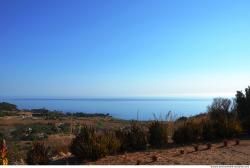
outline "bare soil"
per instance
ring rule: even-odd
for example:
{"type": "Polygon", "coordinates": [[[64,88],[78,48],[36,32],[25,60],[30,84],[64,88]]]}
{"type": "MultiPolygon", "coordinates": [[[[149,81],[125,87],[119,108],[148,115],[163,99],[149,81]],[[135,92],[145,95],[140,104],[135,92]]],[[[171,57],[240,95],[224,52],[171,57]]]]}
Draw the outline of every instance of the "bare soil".
{"type": "Polygon", "coordinates": [[[212,144],[212,149],[207,149],[206,145],[200,145],[198,151],[194,150],[193,146],[176,147],[171,149],[158,150],[154,150],[143,152],[138,152],[106,157],[94,162],[88,162],[85,164],[104,165],[134,165],[138,164],[147,165],[229,165],[250,165],[250,140],[242,140],[239,145],[235,145],[235,141],[229,141],[228,147],[223,147],[223,143],[218,143],[212,144]],[[180,150],[184,150],[185,153],[183,154],[180,153],[180,150]],[[154,161],[156,157],[158,159],[154,161]]]}

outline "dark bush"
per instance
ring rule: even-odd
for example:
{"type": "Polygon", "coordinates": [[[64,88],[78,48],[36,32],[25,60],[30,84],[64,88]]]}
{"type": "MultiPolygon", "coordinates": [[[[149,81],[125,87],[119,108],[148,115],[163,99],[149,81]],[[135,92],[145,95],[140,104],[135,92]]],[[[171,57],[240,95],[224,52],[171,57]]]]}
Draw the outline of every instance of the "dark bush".
{"type": "Polygon", "coordinates": [[[241,131],[242,131],[240,122],[237,118],[232,107],[232,105],[231,100],[228,99],[218,98],[213,101],[212,105],[208,107],[208,115],[209,117],[207,121],[203,122],[203,136],[204,140],[211,140],[216,139],[231,138],[239,135],[241,131]]]}
{"type": "Polygon", "coordinates": [[[195,122],[191,120],[185,122],[175,130],[172,138],[174,142],[178,144],[191,143],[200,141],[202,136],[202,129],[200,124],[195,122]]]}
{"type": "Polygon", "coordinates": [[[236,100],[236,111],[239,118],[241,122],[242,128],[243,126],[244,131],[248,132],[250,135],[250,86],[247,86],[249,87],[245,89],[245,94],[241,91],[237,91],[236,97],[235,102],[236,100]]]}
{"type": "Polygon", "coordinates": [[[26,162],[30,165],[47,165],[49,162],[49,148],[46,147],[43,142],[34,142],[33,147],[32,145],[32,149],[30,149],[27,153],[27,157],[26,162]]]}
{"type": "Polygon", "coordinates": [[[73,139],[71,146],[71,152],[76,156],[79,158],[84,159],[96,160],[101,157],[106,155],[106,153],[105,149],[101,149],[100,139],[96,136],[95,130],[91,127],[83,126],[80,133],[73,139]]]}
{"type": "Polygon", "coordinates": [[[112,132],[106,132],[105,134],[97,135],[95,131],[92,127],[83,126],[80,133],[73,140],[71,146],[71,152],[77,157],[82,159],[93,160],[93,161],[105,156],[109,154],[114,154],[120,151],[120,142],[115,136],[112,132]]]}
{"type": "Polygon", "coordinates": [[[215,98],[210,106],[208,106],[208,110],[209,118],[213,120],[219,121],[224,120],[224,118],[229,116],[230,115],[230,111],[232,103],[230,99],[222,98],[215,98]]]}
{"type": "Polygon", "coordinates": [[[120,140],[116,137],[114,132],[108,131],[109,132],[105,132],[105,134],[101,136],[101,142],[105,147],[107,150],[107,154],[115,154],[119,153],[121,148],[121,144],[120,140]]]}
{"type": "Polygon", "coordinates": [[[121,144],[121,151],[130,151],[141,150],[145,150],[147,147],[147,134],[139,124],[135,122],[131,122],[131,124],[130,126],[120,130],[116,131],[116,135],[119,140],[120,140],[121,144]]]}
{"type": "Polygon", "coordinates": [[[213,122],[210,120],[204,120],[201,125],[202,129],[202,139],[206,141],[211,141],[215,139],[216,138],[215,135],[215,130],[213,122]]]}
{"type": "Polygon", "coordinates": [[[149,124],[149,141],[150,145],[154,146],[152,147],[156,147],[158,148],[166,146],[168,142],[168,134],[167,123],[162,122],[158,121],[155,121],[149,124]]]}

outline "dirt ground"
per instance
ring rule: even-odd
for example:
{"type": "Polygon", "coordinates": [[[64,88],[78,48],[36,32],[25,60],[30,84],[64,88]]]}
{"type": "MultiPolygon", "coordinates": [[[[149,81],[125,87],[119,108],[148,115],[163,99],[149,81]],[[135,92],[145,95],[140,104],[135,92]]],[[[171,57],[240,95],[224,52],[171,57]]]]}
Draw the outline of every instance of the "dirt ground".
{"type": "Polygon", "coordinates": [[[229,141],[228,147],[223,147],[221,143],[212,144],[212,149],[206,149],[206,145],[200,145],[198,151],[194,151],[194,148],[191,146],[180,147],[169,149],[159,150],[155,150],[143,152],[128,153],[126,154],[114,156],[108,156],[99,160],[95,162],[89,162],[85,164],[104,165],[133,165],[137,164],[148,165],[233,165],[250,165],[250,140],[242,140],[239,145],[235,145],[235,141],[229,141]],[[180,154],[180,150],[184,149],[185,154],[180,154]],[[157,158],[156,161],[153,161],[153,158],[157,158]]]}

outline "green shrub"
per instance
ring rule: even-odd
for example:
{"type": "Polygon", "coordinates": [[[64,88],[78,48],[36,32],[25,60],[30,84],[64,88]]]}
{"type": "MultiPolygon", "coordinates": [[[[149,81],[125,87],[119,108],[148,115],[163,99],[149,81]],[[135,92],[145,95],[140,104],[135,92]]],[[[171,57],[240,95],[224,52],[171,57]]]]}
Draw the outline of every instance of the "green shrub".
{"type": "Polygon", "coordinates": [[[121,144],[121,150],[124,151],[130,151],[141,150],[145,150],[147,147],[147,135],[145,131],[143,129],[139,124],[135,122],[131,122],[131,124],[130,126],[120,130],[116,131],[116,135],[119,140],[120,140],[121,144]]]}
{"type": "Polygon", "coordinates": [[[101,143],[105,146],[107,150],[107,154],[116,154],[120,152],[121,147],[121,143],[119,139],[115,136],[114,132],[108,131],[109,132],[105,132],[105,134],[101,136],[101,143]]]}
{"type": "Polygon", "coordinates": [[[121,144],[121,151],[130,151],[141,150],[145,150],[147,147],[147,134],[145,130],[136,122],[132,121],[130,125],[130,126],[124,128],[116,131],[116,137],[120,140],[121,144]]]}
{"type": "Polygon", "coordinates": [[[150,145],[153,145],[151,146],[159,148],[165,146],[168,142],[168,135],[167,124],[159,121],[155,121],[149,124],[149,141],[150,145]]]}
{"type": "Polygon", "coordinates": [[[95,131],[92,127],[83,126],[80,133],[73,139],[71,146],[71,152],[77,157],[83,159],[91,160],[93,161],[105,156],[110,153],[115,152],[116,152],[116,147],[118,147],[119,146],[111,141],[112,137],[110,134],[105,136],[106,135],[97,135],[95,131]],[[110,149],[107,148],[110,147],[110,149]]]}
{"type": "Polygon", "coordinates": [[[30,149],[27,153],[27,157],[26,162],[30,165],[45,165],[49,163],[49,148],[46,147],[43,142],[34,142],[33,147],[32,145],[32,149],[30,149]]]}
{"type": "Polygon", "coordinates": [[[175,130],[172,138],[174,142],[178,144],[191,143],[197,142],[201,140],[202,134],[202,129],[199,123],[195,123],[194,121],[190,120],[185,122],[175,130]]]}
{"type": "Polygon", "coordinates": [[[242,126],[244,130],[250,134],[250,86],[249,86],[245,89],[245,93],[244,93],[241,91],[237,91],[235,102],[236,102],[236,111],[239,118],[242,126]]]}
{"type": "Polygon", "coordinates": [[[218,98],[213,100],[212,105],[208,107],[208,120],[204,122],[202,122],[203,124],[203,139],[206,140],[222,139],[227,138],[231,138],[237,136],[241,133],[242,130],[240,121],[237,119],[237,115],[235,115],[235,110],[231,100],[229,99],[218,98]]]}
{"type": "Polygon", "coordinates": [[[242,128],[240,123],[241,122],[235,119],[231,118],[227,124],[227,130],[226,135],[225,137],[227,138],[238,137],[241,132],[242,132],[242,128]]]}

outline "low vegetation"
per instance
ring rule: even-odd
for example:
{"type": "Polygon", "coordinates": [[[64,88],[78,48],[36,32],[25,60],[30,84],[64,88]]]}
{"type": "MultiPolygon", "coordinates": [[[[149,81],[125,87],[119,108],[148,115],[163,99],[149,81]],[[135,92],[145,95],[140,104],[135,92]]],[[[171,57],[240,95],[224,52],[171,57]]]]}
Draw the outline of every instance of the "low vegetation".
{"type": "Polygon", "coordinates": [[[103,135],[97,135],[93,127],[83,126],[80,133],[73,139],[71,146],[71,152],[76,156],[79,158],[86,160],[86,159],[90,160],[94,160],[93,161],[105,156],[111,151],[116,150],[115,148],[117,147],[116,144],[111,144],[112,142],[110,138],[106,137],[103,135]],[[108,149],[108,146],[112,148],[113,146],[113,149],[108,149]]]}
{"type": "Polygon", "coordinates": [[[247,86],[249,87],[245,89],[245,93],[241,92],[243,91],[238,91],[236,95],[236,112],[239,119],[241,123],[242,127],[244,131],[248,132],[249,135],[250,133],[250,86],[247,86]]]}
{"type": "Polygon", "coordinates": [[[55,124],[49,123],[47,124],[38,124],[20,125],[16,126],[15,130],[12,131],[11,134],[12,135],[14,140],[21,140],[25,141],[29,140],[29,141],[46,139],[49,136],[47,135],[51,135],[59,133],[68,133],[70,125],[68,124],[63,124],[56,126],[55,124]]]}
{"type": "Polygon", "coordinates": [[[76,135],[76,136],[73,140],[71,146],[71,152],[76,156],[79,158],[86,160],[96,160],[107,155],[117,154],[118,153],[126,151],[139,150],[145,150],[147,147],[147,139],[146,134],[143,130],[137,123],[133,122],[132,122],[130,126],[123,129],[124,130],[119,130],[115,132],[107,131],[109,132],[100,133],[98,134],[93,127],[83,126],[80,133],[76,135]]]}
{"type": "Polygon", "coordinates": [[[126,127],[116,131],[116,133],[115,133],[118,139],[120,140],[121,144],[121,151],[130,151],[141,150],[145,150],[147,147],[147,134],[146,132],[140,124],[134,121],[132,121],[129,127],[126,127]]]}
{"type": "Polygon", "coordinates": [[[174,133],[173,138],[174,142],[179,143],[177,144],[184,143],[190,143],[202,141],[202,140],[209,141],[228,138],[238,137],[239,135],[242,131],[241,125],[239,120],[235,114],[235,110],[230,99],[217,98],[213,100],[212,105],[208,107],[208,112],[206,118],[200,121],[195,120],[191,119],[183,121],[183,124],[176,129],[174,133]]]}
{"type": "Polygon", "coordinates": [[[149,124],[149,142],[151,146],[158,148],[166,146],[168,142],[168,126],[166,122],[160,121],[153,121],[153,122],[149,124]]]}
{"type": "Polygon", "coordinates": [[[26,162],[30,165],[47,165],[49,162],[49,148],[45,146],[44,142],[34,142],[32,147],[27,153],[27,157],[26,162]]]}

